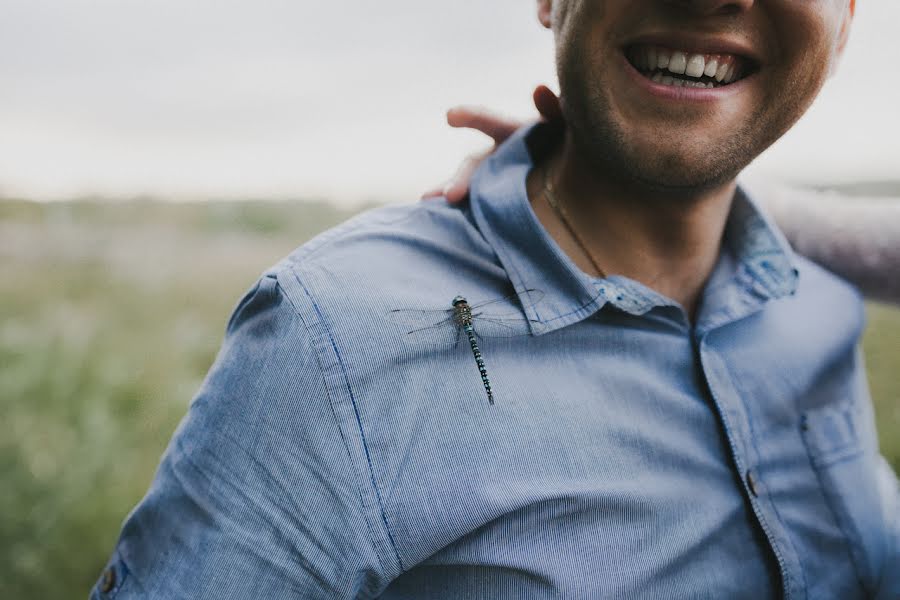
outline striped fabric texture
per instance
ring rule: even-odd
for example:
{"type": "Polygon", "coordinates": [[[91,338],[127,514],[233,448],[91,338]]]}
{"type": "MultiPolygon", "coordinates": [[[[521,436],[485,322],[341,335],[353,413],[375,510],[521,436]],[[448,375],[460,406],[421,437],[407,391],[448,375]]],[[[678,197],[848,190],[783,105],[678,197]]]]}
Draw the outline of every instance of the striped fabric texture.
{"type": "Polygon", "coordinates": [[[790,598],[900,598],[900,511],[897,478],[880,456],[858,342],[865,318],[858,294],[841,281],[794,253],[743,192],[736,194],[721,256],[693,323],[671,299],[625,277],[592,278],[579,270],[540,226],[527,199],[525,178],[544,150],[542,125],[517,132],[478,172],[465,207],[436,201],[372,211],[316,238],[267,271],[236,306],[220,353],[172,440],[147,495],[128,517],[106,570],[91,594],[94,599],[223,599],[790,598]],[[465,296],[493,405],[466,334],[453,316],[452,300],[465,296]]]}

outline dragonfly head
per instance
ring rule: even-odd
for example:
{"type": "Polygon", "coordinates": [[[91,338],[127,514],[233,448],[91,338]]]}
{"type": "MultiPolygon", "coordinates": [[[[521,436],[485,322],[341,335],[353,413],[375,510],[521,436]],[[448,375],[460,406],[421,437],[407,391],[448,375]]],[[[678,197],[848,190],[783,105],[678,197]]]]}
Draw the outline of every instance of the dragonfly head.
{"type": "Polygon", "coordinates": [[[452,300],[452,306],[457,307],[463,304],[467,304],[467,300],[462,296],[458,296],[452,300]]]}

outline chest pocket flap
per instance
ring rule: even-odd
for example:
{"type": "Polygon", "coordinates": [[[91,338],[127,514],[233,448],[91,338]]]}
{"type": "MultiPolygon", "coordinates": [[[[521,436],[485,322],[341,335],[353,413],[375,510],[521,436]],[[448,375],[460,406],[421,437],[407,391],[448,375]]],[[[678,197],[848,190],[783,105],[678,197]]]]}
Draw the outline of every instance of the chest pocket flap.
{"type": "Polygon", "coordinates": [[[847,540],[854,566],[864,588],[871,595],[877,587],[886,558],[886,518],[878,483],[879,458],[872,412],[867,394],[837,405],[829,405],[805,412],[802,419],[802,428],[805,445],[828,505],[847,540]]]}

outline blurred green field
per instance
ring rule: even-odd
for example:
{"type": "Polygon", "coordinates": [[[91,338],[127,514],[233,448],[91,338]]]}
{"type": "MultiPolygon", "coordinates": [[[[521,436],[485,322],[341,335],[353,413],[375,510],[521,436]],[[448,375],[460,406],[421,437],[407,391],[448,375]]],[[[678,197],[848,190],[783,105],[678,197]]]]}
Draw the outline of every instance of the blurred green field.
{"type": "MultiPolygon", "coordinates": [[[[28,599],[84,598],[110,553],[123,518],[146,491],[161,453],[213,359],[232,306],[262,270],[313,235],[351,215],[324,203],[276,203],[272,202],[171,204],[147,201],[119,203],[77,202],[44,205],[0,200],[0,417],[3,427],[0,439],[0,598],[28,599]]],[[[871,305],[865,348],[884,455],[900,470],[900,310],[871,305]]]]}

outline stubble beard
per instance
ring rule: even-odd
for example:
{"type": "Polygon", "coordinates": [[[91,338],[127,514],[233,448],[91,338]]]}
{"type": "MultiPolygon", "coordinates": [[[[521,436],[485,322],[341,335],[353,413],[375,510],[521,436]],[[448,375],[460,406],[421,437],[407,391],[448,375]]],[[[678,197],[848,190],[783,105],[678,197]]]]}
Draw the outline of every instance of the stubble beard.
{"type": "Polygon", "coordinates": [[[591,76],[586,61],[580,59],[584,54],[576,50],[562,53],[557,56],[563,114],[578,153],[597,175],[612,182],[656,194],[688,195],[728,185],[767,147],[780,137],[780,133],[766,135],[765,130],[751,125],[759,122],[758,115],[745,119],[745,125],[717,141],[695,139],[681,141],[669,138],[671,143],[652,149],[642,147],[627,136],[623,129],[612,117],[613,112],[596,79],[591,76]]]}

